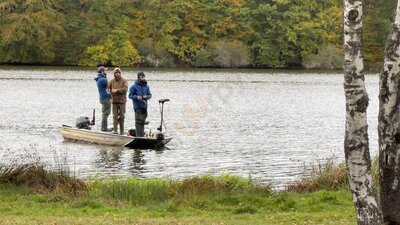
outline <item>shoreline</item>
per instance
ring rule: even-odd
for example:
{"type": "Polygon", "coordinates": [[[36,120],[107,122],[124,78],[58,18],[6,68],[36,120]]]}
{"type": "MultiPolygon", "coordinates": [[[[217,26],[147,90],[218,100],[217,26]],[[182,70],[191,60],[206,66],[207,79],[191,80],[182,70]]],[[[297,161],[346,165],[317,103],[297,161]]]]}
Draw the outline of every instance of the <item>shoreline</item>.
{"type": "Polygon", "coordinates": [[[40,165],[26,165],[17,167],[5,168],[0,168],[0,207],[3,219],[0,224],[83,224],[87,225],[96,224],[146,224],[150,225],[161,224],[229,224],[235,225],[246,224],[268,224],[284,225],[288,224],[327,225],[335,221],[335,224],[355,224],[356,220],[351,194],[347,187],[347,174],[337,177],[340,182],[336,186],[331,181],[332,175],[337,176],[337,171],[344,171],[342,167],[325,167],[324,171],[310,179],[305,179],[291,187],[296,189],[288,189],[280,192],[274,191],[268,186],[261,186],[248,179],[228,175],[216,177],[209,176],[189,178],[181,181],[158,179],[148,179],[144,180],[136,179],[116,180],[110,179],[85,182],[70,176],[63,171],[47,171],[40,165]]]}

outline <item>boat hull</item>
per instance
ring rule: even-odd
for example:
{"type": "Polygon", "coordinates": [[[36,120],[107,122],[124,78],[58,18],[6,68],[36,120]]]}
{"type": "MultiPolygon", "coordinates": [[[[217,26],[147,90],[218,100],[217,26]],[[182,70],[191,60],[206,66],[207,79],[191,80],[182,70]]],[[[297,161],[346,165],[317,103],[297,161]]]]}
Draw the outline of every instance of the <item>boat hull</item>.
{"type": "Polygon", "coordinates": [[[64,125],[60,128],[60,132],[64,139],[70,140],[81,141],[85,142],[98,144],[102,145],[119,146],[124,146],[128,148],[135,149],[156,149],[164,147],[164,146],[173,139],[168,137],[167,138],[159,139],[147,137],[136,137],[123,135],[119,135],[106,132],[96,131],[91,130],[74,128],[69,126],[64,125]]]}
{"type": "Polygon", "coordinates": [[[169,142],[173,139],[171,138],[158,139],[150,138],[134,138],[131,142],[125,145],[125,147],[133,149],[158,149],[163,147],[169,142]]]}
{"type": "Polygon", "coordinates": [[[135,138],[133,137],[113,134],[106,132],[95,131],[83,129],[80,129],[64,126],[60,129],[60,132],[64,138],[64,139],[75,140],[104,145],[117,146],[124,146],[129,143],[135,138]]]}

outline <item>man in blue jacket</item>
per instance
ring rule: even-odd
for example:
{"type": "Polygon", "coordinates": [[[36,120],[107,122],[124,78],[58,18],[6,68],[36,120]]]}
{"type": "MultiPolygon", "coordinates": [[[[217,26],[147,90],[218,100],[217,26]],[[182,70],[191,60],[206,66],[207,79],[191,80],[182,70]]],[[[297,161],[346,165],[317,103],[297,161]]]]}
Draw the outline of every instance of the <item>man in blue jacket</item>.
{"type": "Polygon", "coordinates": [[[111,100],[111,94],[109,93],[107,88],[108,84],[107,76],[105,72],[106,68],[103,66],[99,66],[98,69],[98,75],[95,79],[97,86],[99,92],[100,102],[102,105],[102,114],[101,131],[108,131],[107,124],[108,126],[108,118],[110,114],[111,110],[111,103],[110,98],[111,100]]]}
{"type": "Polygon", "coordinates": [[[143,72],[139,72],[137,75],[137,79],[134,84],[130,87],[129,92],[129,98],[132,99],[135,113],[135,122],[136,136],[139,137],[143,137],[144,135],[144,127],[147,116],[147,102],[152,96],[150,90],[150,89],[145,78],[145,74],[143,72]]]}

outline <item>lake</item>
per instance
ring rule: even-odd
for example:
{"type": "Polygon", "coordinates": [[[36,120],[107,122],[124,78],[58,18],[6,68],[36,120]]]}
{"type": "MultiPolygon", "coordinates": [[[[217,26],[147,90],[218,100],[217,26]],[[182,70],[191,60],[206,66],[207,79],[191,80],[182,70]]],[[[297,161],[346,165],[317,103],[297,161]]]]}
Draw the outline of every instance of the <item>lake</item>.
{"type": "MultiPolygon", "coordinates": [[[[96,71],[76,68],[36,67],[0,67],[0,159],[4,163],[18,163],[28,160],[39,159],[51,165],[66,164],[76,176],[83,178],[122,176],[127,177],[180,179],[196,175],[204,175],[231,174],[253,179],[259,182],[272,184],[278,188],[299,179],[307,173],[311,166],[332,158],[339,162],[343,161],[344,155],[343,149],[345,109],[343,85],[343,75],[338,72],[324,72],[249,70],[144,70],[153,94],[149,107],[149,128],[154,130],[159,125],[160,115],[158,99],[163,98],[172,99],[165,106],[165,123],[168,133],[174,137],[168,148],[161,151],[147,150],[135,150],[64,141],[58,130],[62,124],[74,125],[76,118],[80,116],[91,116],[94,107],[97,113],[96,122],[100,124],[101,112],[95,80],[96,71]]],[[[368,109],[371,153],[374,157],[377,153],[378,75],[367,75],[367,87],[370,98],[370,105],[368,109]]],[[[134,127],[134,115],[131,101],[127,102],[125,128],[134,127]]],[[[123,76],[128,79],[130,85],[135,81],[137,70],[123,71],[123,76]]],[[[112,115],[109,121],[112,125],[112,115]]]]}

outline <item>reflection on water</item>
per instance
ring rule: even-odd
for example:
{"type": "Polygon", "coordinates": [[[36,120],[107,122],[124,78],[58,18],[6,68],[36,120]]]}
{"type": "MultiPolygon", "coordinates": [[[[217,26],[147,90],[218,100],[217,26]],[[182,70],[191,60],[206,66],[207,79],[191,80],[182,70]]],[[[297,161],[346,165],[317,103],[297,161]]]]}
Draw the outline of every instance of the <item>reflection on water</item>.
{"type": "MultiPolygon", "coordinates": [[[[149,107],[149,128],[156,129],[159,124],[160,113],[156,99],[170,98],[171,102],[165,105],[165,115],[167,132],[174,137],[167,150],[161,151],[146,150],[142,151],[64,141],[58,131],[61,124],[74,124],[75,118],[84,115],[91,115],[93,107],[100,113],[96,86],[93,79],[96,75],[95,71],[73,69],[45,68],[0,68],[0,158],[4,161],[22,157],[22,154],[35,152],[43,160],[49,163],[54,162],[53,154],[65,154],[66,161],[79,177],[86,178],[96,176],[102,177],[119,176],[149,178],[173,178],[179,179],[196,175],[228,173],[252,178],[265,183],[272,183],[278,187],[301,177],[304,172],[304,166],[333,156],[343,160],[344,110],[343,78],[340,74],[306,73],[299,71],[281,72],[271,71],[224,70],[186,71],[146,71],[153,94],[149,107]]],[[[376,138],[378,78],[371,74],[367,79],[367,87],[370,95],[369,120],[371,150],[375,155],[377,148],[376,138]]],[[[126,128],[134,127],[134,115],[131,103],[127,103],[126,128]]],[[[132,83],[136,76],[136,71],[125,71],[124,76],[132,83]]],[[[101,117],[98,113],[96,123],[99,124],[101,117]]]]}
{"type": "Polygon", "coordinates": [[[130,172],[134,175],[140,176],[142,170],[143,172],[144,170],[144,166],[146,162],[144,159],[144,155],[142,151],[140,150],[134,150],[134,152],[132,154],[132,164],[129,169],[130,172]]]}
{"type": "Polygon", "coordinates": [[[132,176],[139,177],[143,177],[141,173],[145,170],[144,166],[146,163],[144,156],[145,156],[142,150],[127,150],[121,149],[115,148],[117,149],[106,149],[100,150],[95,162],[95,166],[101,169],[114,170],[118,171],[126,167],[129,172],[132,176]],[[122,155],[123,151],[127,151],[130,157],[127,162],[122,161],[122,155]]]}
{"type": "Polygon", "coordinates": [[[104,150],[100,150],[96,161],[95,160],[96,164],[97,167],[114,168],[120,169],[122,167],[121,163],[121,159],[122,149],[116,149],[112,150],[102,149],[104,150]]]}

